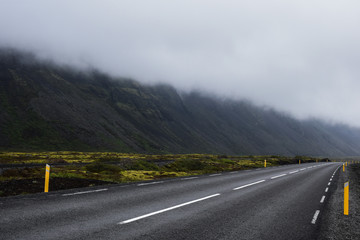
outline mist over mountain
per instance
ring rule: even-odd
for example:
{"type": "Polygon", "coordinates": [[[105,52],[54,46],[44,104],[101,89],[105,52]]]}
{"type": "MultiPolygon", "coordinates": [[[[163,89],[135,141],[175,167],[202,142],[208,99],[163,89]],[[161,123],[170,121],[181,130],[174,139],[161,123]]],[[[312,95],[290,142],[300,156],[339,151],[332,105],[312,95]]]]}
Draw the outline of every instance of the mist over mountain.
{"type": "Polygon", "coordinates": [[[360,155],[360,130],[349,126],[328,124],[319,120],[310,120],[302,121],[276,111],[255,106],[248,102],[224,99],[198,92],[180,92],[171,86],[162,84],[149,86],[130,79],[112,77],[96,70],[82,71],[38,60],[30,54],[3,48],[0,52],[0,150],[60,150],[105,151],[158,153],[188,153],[249,154],[336,156],[349,156],[360,155]]]}

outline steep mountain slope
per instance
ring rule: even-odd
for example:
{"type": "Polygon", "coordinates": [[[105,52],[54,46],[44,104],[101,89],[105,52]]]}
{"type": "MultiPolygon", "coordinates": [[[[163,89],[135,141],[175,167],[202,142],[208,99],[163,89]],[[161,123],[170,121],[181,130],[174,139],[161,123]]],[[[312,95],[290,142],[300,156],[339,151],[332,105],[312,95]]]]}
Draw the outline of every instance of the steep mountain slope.
{"type": "Polygon", "coordinates": [[[95,151],[102,150],[157,153],[166,152],[178,153],[203,152],[210,153],[245,154],[317,155],[328,156],[360,155],[360,130],[339,125],[331,126],[319,121],[300,121],[272,110],[265,110],[245,102],[219,99],[198,93],[179,93],[173,88],[166,85],[146,86],[130,79],[112,78],[98,71],[80,72],[72,69],[38,61],[29,54],[3,49],[0,53],[0,149],[7,150],[72,150],[95,151]]]}

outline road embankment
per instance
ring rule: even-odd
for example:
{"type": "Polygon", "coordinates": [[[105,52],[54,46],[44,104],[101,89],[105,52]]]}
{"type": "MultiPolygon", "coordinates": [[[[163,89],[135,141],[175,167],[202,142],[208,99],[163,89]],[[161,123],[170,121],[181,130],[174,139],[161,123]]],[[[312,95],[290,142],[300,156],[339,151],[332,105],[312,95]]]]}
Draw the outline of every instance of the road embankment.
{"type": "Polygon", "coordinates": [[[322,219],[318,239],[322,240],[343,239],[360,239],[360,230],[359,226],[360,222],[360,164],[351,164],[347,166],[344,173],[341,167],[337,180],[335,192],[330,197],[329,201],[325,209],[322,219]],[[349,215],[344,215],[344,183],[349,181],[349,215]]]}

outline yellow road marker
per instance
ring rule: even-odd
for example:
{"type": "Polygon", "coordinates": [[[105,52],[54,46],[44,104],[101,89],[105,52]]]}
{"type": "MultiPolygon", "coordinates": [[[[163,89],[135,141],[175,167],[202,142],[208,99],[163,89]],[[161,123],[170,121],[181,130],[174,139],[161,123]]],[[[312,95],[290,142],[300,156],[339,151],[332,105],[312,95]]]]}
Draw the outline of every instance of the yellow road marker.
{"type": "Polygon", "coordinates": [[[48,192],[49,188],[49,184],[50,170],[50,165],[46,164],[45,179],[45,183],[44,192],[48,192]]]}
{"type": "Polygon", "coordinates": [[[349,215],[349,182],[345,182],[344,187],[344,215],[349,215]]]}

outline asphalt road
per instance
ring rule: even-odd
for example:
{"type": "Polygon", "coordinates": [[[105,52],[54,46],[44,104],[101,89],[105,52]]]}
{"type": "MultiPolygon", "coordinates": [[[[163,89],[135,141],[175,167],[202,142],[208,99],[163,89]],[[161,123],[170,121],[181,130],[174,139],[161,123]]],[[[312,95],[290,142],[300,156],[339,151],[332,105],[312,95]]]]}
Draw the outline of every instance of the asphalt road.
{"type": "Polygon", "coordinates": [[[63,191],[18,197],[0,198],[0,239],[173,239],[316,239],[321,221],[322,211],[332,190],[333,183],[338,176],[341,164],[337,163],[310,163],[312,164],[291,165],[217,174],[157,181],[63,191]]]}

